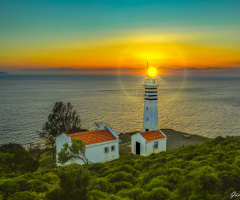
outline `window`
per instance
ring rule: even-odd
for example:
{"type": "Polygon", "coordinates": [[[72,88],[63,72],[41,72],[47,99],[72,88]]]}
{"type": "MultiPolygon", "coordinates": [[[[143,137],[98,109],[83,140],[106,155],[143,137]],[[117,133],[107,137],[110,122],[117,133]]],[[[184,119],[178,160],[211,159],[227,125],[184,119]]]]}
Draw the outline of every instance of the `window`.
{"type": "Polygon", "coordinates": [[[146,129],[146,131],[149,131],[149,129],[146,129]]]}
{"type": "Polygon", "coordinates": [[[113,146],[111,146],[111,151],[115,151],[115,145],[113,146]]]}
{"type": "Polygon", "coordinates": [[[147,106],[147,110],[148,112],[148,108],[147,106]]]}
{"type": "Polygon", "coordinates": [[[156,142],[154,142],[153,149],[158,149],[158,141],[156,142]]]}
{"type": "Polygon", "coordinates": [[[147,120],[148,122],[148,117],[147,120]]]}
{"type": "Polygon", "coordinates": [[[108,153],[109,151],[109,147],[105,147],[105,153],[108,153]]]}

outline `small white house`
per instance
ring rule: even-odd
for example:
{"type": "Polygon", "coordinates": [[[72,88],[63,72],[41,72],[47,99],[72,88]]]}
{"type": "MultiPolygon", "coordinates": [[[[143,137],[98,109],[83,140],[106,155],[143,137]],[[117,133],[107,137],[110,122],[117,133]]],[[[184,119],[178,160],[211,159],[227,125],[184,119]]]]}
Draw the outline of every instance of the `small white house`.
{"type": "Polygon", "coordinates": [[[165,134],[159,129],[157,130],[142,132],[137,133],[131,136],[131,140],[132,152],[134,154],[142,155],[143,156],[147,156],[153,153],[158,153],[162,151],[166,151],[166,142],[167,138],[165,134]]]}
{"type": "MultiPolygon", "coordinates": [[[[103,130],[100,130],[90,131],[78,133],[70,134],[63,134],[59,135],[56,139],[56,159],[58,162],[58,154],[61,150],[63,148],[63,144],[67,142],[70,146],[71,146],[73,139],[78,138],[85,142],[86,146],[86,151],[85,153],[86,157],[90,163],[103,162],[110,161],[119,158],[119,138],[117,134],[109,127],[105,129],[102,126],[99,128],[103,130]]],[[[75,162],[79,164],[84,164],[83,160],[77,159],[73,159],[64,164],[69,164],[75,162]]],[[[59,166],[62,164],[57,162],[57,165],[59,166]]]]}

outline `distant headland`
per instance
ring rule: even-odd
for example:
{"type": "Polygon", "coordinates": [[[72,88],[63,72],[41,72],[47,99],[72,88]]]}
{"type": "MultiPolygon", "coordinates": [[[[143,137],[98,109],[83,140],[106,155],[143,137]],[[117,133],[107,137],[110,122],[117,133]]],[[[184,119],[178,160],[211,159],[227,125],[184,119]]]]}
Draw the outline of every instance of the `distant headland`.
{"type": "Polygon", "coordinates": [[[0,71],[0,76],[5,75],[11,75],[9,73],[0,71]]]}

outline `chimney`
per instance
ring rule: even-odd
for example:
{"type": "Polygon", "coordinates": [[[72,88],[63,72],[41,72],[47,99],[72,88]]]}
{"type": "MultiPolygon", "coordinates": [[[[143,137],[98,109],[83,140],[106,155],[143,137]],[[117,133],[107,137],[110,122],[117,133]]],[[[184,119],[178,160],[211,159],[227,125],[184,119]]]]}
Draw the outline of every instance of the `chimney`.
{"type": "Polygon", "coordinates": [[[101,121],[99,125],[99,130],[104,130],[104,125],[101,121]]]}

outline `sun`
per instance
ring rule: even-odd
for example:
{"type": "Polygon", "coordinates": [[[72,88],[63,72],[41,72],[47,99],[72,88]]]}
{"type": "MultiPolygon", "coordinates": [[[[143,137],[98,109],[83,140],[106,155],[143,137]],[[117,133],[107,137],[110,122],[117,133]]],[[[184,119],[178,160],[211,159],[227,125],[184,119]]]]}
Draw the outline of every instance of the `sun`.
{"type": "Polygon", "coordinates": [[[157,69],[153,67],[151,67],[149,68],[147,73],[149,77],[156,77],[157,75],[157,69]]]}

